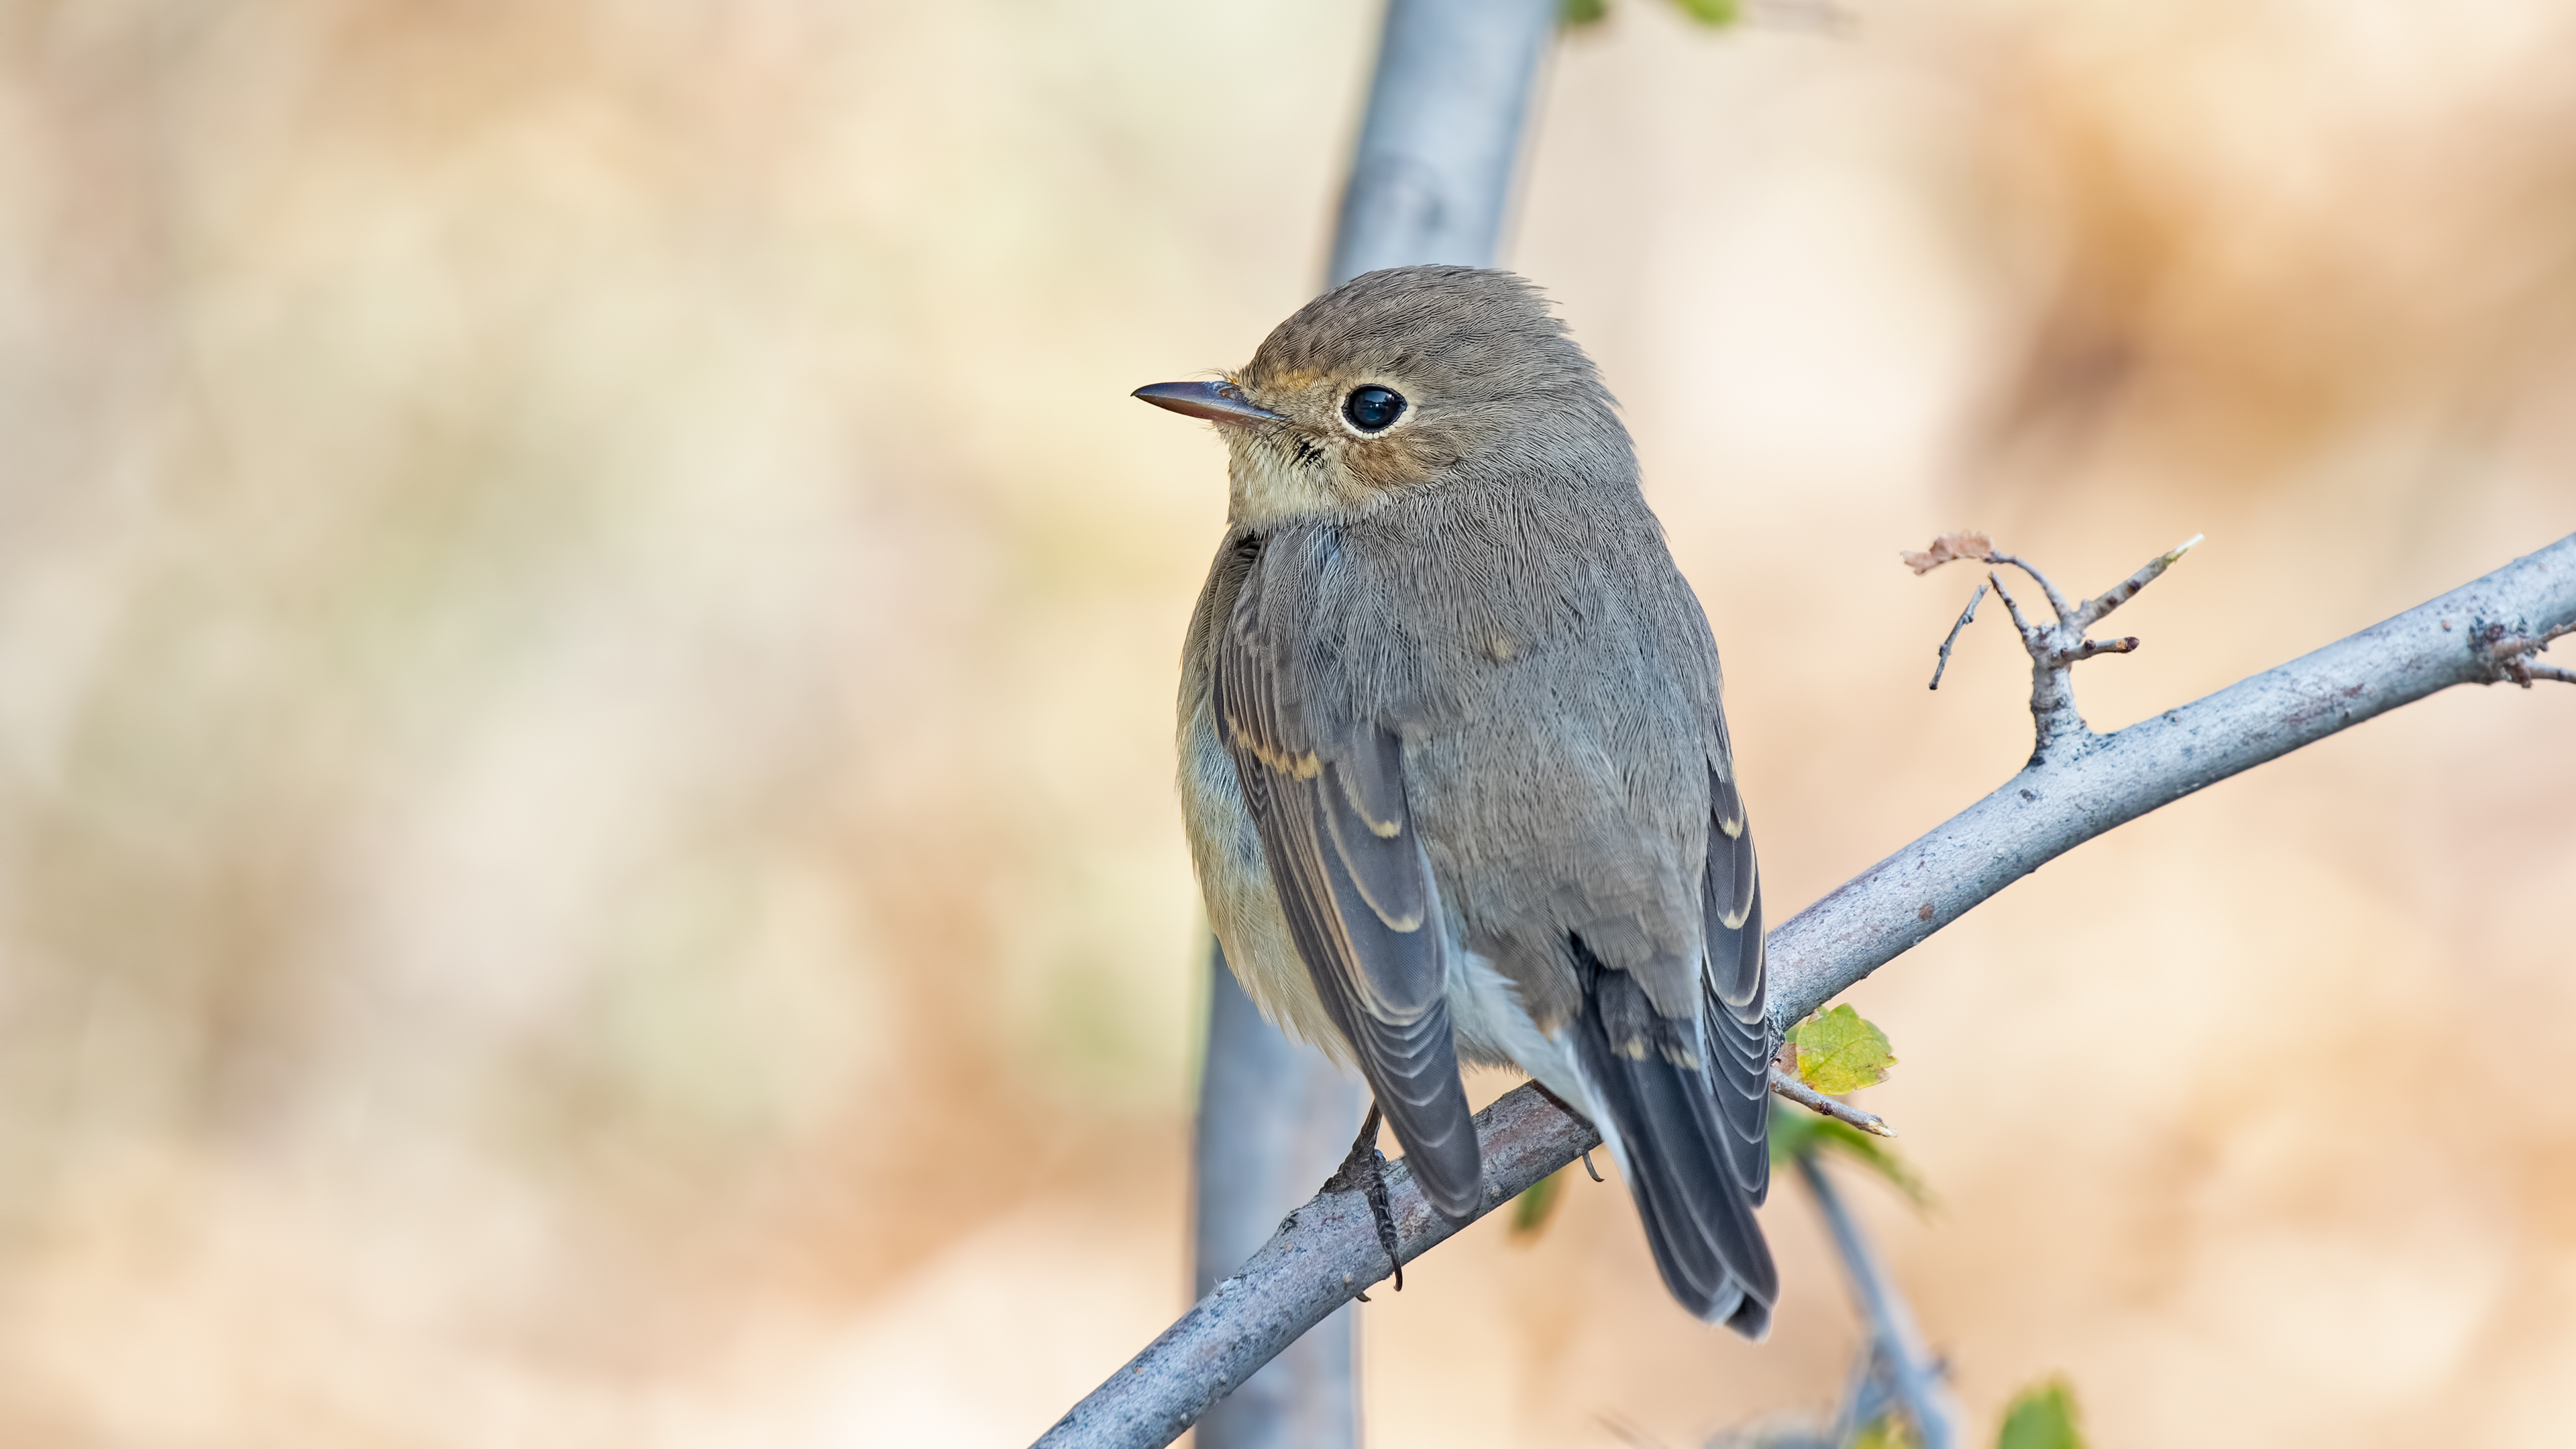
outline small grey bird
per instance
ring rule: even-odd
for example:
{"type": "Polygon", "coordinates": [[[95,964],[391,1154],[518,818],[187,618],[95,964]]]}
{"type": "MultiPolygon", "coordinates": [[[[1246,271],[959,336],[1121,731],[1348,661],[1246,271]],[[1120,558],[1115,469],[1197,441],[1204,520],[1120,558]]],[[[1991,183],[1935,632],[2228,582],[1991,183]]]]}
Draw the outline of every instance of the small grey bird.
{"type": "Polygon", "coordinates": [[[1719,662],[1708,623],[1643,499],[1632,444],[1593,365],[1529,283],[1503,272],[1427,265],[1368,273],[1307,304],[1269,335],[1248,366],[1220,381],[1149,385],[1136,397],[1219,425],[1229,450],[1230,522],[1188,629],[1179,706],[1180,785],[1194,862],[1213,926],[1246,992],[1281,1026],[1360,1070],[1391,1127],[1428,1202],[1454,1219],[1480,1207],[1480,1161],[1458,1061],[1517,1067],[1597,1126],[1626,1176],[1665,1285],[1693,1314],[1760,1338],[1777,1294],[1777,1274],[1754,1215],[1768,1187],[1766,1072],[1771,1055],[1758,872],[1721,708],[1719,662]]]}

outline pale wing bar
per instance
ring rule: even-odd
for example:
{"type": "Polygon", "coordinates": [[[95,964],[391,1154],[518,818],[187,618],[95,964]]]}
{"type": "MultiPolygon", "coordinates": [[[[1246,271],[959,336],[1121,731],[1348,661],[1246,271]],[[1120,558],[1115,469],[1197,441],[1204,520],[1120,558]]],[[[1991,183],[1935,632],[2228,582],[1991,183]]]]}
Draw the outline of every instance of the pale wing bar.
{"type": "Polygon", "coordinates": [[[1216,652],[1214,688],[1218,725],[1259,832],[1284,915],[1326,1011],[1348,1041],[1429,1202],[1450,1217],[1465,1217],[1481,1207],[1480,1156],[1459,1072],[1446,1001],[1446,952],[1429,867],[1404,799],[1399,737],[1373,724],[1359,724],[1336,738],[1318,738],[1298,688],[1296,660],[1281,657],[1263,617],[1268,573],[1307,562],[1264,547],[1244,581],[1216,652]]]}

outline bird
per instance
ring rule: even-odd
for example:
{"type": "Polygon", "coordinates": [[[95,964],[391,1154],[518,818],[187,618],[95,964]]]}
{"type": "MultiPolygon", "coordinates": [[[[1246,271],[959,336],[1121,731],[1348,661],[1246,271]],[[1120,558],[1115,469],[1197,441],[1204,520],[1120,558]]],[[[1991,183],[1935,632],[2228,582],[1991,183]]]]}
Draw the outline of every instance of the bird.
{"type": "MultiPolygon", "coordinates": [[[[1598,1130],[1629,1188],[1663,1284],[1689,1313],[1757,1340],[1767,1333],[1779,1280],[1755,1213],[1769,1186],[1767,1075],[1777,1038],[1768,1017],[1759,871],[1721,701],[1714,634],[1643,495],[1634,447],[1596,367],[1535,285],[1507,271],[1433,264],[1367,272],[1310,301],[1270,332],[1246,365],[1210,379],[1148,385],[1133,397],[1216,425],[1228,452],[1228,523],[1186,629],[1178,704],[1179,788],[1193,865],[1223,956],[1268,1018],[1364,1077],[1374,1100],[1353,1156],[1371,1159],[1381,1114],[1427,1202],[1454,1221],[1482,1210],[1481,1155],[1460,1075],[1461,1063],[1516,1068],[1598,1130]]],[[[1382,1241],[1396,1258],[1381,1182],[1372,1196],[1382,1241]]]]}

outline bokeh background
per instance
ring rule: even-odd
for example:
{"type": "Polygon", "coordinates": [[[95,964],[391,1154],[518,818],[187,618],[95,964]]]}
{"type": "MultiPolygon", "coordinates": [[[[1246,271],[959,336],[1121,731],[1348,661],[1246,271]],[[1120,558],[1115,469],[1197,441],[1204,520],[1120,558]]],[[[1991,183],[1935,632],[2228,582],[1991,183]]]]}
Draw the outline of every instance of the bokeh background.
{"type": "MultiPolygon", "coordinates": [[[[1219,445],[1124,391],[1237,361],[1313,288],[1374,42],[1374,5],[680,0],[19,0],[0,9],[0,1440],[25,1446],[669,1448],[1023,1443],[1179,1311],[1201,927],[1168,778],[1176,645],[1223,512],[1219,445]]],[[[1629,0],[1552,62],[1508,262],[1549,287],[1623,399],[1676,550],[1713,614],[1775,905],[1800,905],[2002,780],[2028,749],[2023,660],[1993,621],[1972,629],[1938,695],[1922,683],[1971,578],[1896,564],[1941,529],[1980,525],[2090,591],[2195,531],[2210,541],[2120,618],[2147,646],[2079,679],[2107,729],[2344,635],[2576,528],[2576,12],[2544,0],[1972,0],[1771,9],[1723,33],[1629,0]]],[[[2068,1373],[2100,1446],[2567,1442],[2576,1432],[2576,1118],[2559,1067],[2576,1022],[2576,691],[2456,690],[2157,813],[2022,882],[1855,993],[1903,1059],[1875,1094],[1940,1205],[1853,1188],[1982,1427],[2021,1384],[2068,1373]]],[[[1662,1296],[1621,1191],[1582,1185],[1533,1243],[1482,1224],[1362,1312],[1370,1430],[1382,1445],[1690,1445],[1727,1424],[1832,1398],[1858,1331],[1807,1204],[1786,1185],[1766,1214],[1791,1287],[1763,1348],[1688,1323],[1662,1296]]]]}

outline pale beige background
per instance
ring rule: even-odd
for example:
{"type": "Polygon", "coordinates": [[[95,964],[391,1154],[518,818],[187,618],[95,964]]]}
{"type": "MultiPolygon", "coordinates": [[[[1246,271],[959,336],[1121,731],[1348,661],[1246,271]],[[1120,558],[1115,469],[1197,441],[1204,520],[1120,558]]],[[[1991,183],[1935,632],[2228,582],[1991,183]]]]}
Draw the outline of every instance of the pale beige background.
{"type": "MultiPolygon", "coordinates": [[[[1239,359],[1311,289],[1375,24],[1366,4],[23,0],[0,8],[0,1441],[27,1446],[661,1448],[1022,1443],[1177,1312],[1200,926],[1167,778],[1176,641],[1222,513],[1216,444],[1123,392],[1239,359]]],[[[2028,749],[2019,655],[1981,622],[1936,696],[1921,686],[1968,576],[1909,577],[1893,554],[1975,524],[2093,589],[2194,531],[2210,543],[2123,616],[2146,650],[2087,667],[2082,697],[2112,727],[2354,630],[2576,527],[2576,21],[2546,0],[1960,0],[1855,6],[1843,31],[1690,31],[1659,4],[1630,0],[1554,65],[1511,261],[1550,287],[1624,400],[1675,547],[1713,613],[1775,906],[1796,907],[1999,781],[2028,749]]],[[[1980,1427],[2022,1383],[2066,1371],[2103,1446],[2554,1442],[2576,1439],[2576,1120],[2558,1066],[2576,1022],[2576,691],[2452,693],[2181,804],[2047,868],[1858,991],[1904,1059],[1874,1099],[1942,1198],[1928,1218],[1856,1187],[1980,1427]]],[[[1534,1246],[1480,1226],[1365,1313],[1373,1441],[1384,1446],[1686,1444],[1733,1421],[1830,1397],[1856,1331],[1805,1202],[1785,1188],[1767,1215],[1791,1287],[1767,1347],[1699,1330],[1663,1300],[1621,1192],[1584,1186],[1534,1246]]]]}

